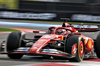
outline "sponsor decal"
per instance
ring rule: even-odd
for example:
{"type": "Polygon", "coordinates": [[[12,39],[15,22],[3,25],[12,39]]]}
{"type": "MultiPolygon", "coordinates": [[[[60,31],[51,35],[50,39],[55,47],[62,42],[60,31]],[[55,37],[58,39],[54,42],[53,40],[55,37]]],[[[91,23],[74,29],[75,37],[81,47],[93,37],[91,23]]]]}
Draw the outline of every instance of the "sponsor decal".
{"type": "Polygon", "coordinates": [[[48,53],[55,53],[59,54],[58,50],[54,49],[43,49],[42,53],[43,52],[48,53]]]}
{"type": "Polygon", "coordinates": [[[54,35],[45,35],[41,38],[50,38],[54,35]]]}
{"type": "Polygon", "coordinates": [[[72,48],[72,54],[76,54],[77,52],[77,44],[74,44],[72,48]]]}
{"type": "Polygon", "coordinates": [[[86,37],[84,41],[85,43],[85,45],[88,41],[88,37],[86,37]]]}
{"type": "Polygon", "coordinates": [[[96,25],[79,25],[81,24],[77,25],[72,24],[72,26],[74,26],[76,28],[90,28],[97,29],[100,28],[96,25]]]}
{"type": "Polygon", "coordinates": [[[45,39],[41,39],[38,41],[47,41],[45,39]]]}
{"type": "Polygon", "coordinates": [[[16,50],[14,51],[29,51],[30,48],[29,47],[25,48],[26,47],[21,47],[16,50]]]}

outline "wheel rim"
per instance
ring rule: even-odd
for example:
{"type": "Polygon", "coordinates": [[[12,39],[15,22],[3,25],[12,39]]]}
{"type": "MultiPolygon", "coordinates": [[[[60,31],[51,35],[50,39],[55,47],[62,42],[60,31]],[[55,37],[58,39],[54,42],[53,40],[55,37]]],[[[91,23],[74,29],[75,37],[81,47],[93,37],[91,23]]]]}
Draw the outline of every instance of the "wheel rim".
{"type": "Polygon", "coordinates": [[[84,45],[82,41],[81,42],[79,48],[79,52],[82,59],[84,52],[84,45]]]}

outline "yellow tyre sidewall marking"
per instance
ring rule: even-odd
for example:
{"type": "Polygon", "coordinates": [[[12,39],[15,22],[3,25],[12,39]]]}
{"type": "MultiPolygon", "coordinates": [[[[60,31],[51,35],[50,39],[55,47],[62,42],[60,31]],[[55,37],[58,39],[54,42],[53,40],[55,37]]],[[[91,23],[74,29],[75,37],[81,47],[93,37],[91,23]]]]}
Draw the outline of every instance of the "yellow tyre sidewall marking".
{"type": "Polygon", "coordinates": [[[79,51],[80,47],[79,48],[82,37],[79,37],[78,46],[78,55],[80,60],[82,61],[83,60],[80,55],[80,49],[79,51]]]}

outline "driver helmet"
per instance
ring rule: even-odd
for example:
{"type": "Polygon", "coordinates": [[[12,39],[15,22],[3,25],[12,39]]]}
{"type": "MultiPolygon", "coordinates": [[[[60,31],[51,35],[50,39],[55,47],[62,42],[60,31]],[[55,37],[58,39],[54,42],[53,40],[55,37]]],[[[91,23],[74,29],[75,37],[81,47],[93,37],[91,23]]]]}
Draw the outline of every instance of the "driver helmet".
{"type": "Polygon", "coordinates": [[[58,29],[57,32],[57,34],[66,34],[66,30],[64,29],[58,29]]]}
{"type": "Polygon", "coordinates": [[[48,32],[46,33],[53,34],[55,29],[53,28],[49,28],[48,32]]]}

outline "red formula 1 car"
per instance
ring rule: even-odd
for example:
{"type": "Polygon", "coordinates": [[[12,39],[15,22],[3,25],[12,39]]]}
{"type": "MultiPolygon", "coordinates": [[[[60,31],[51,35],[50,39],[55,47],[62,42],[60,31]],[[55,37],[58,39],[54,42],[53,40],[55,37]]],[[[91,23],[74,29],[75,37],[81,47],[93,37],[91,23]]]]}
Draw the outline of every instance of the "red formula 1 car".
{"type": "MultiPolygon", "coordinates": [[[[50,56],[55,57],[55,56],[59,57],[63,57],[68,58],[71,62],[71,60],[79,62],[83,60],[84,58],[88,58],[96,56],[95,55],[95,51],[98,58],[100,58],[100,35],[99,33],[96,39],[97,40],[93,40],[93,39],[82,34],[79,32],[88,31],[99,31],[99,29],[95,28],[97,29],[91,29],[93,28],[89,29],[79,28],[75,28],[66,22],[64,22],[62,26],[63,27],[51,27],[47,29],[49,30],[44,32],[42,31],[33,31],[34,33],[44,33],[44,35],[38,35],[36,34],[34,37],[34,39],[26,39],[25,37],[25,33],[23,32],[14,32],[10,33],[8,37],[6,46],[5,50],[7,51],[6,54],[7,54],[9,58],[14,59],[18,59],[22,58],[23,55],[33,55],[37,56],[35,55],[50,56]]],[[[1,45],[1,50],[3,49],[1,45]]],[[[2,51],[1,54],[3,54],[2,51]]]]}

